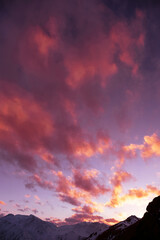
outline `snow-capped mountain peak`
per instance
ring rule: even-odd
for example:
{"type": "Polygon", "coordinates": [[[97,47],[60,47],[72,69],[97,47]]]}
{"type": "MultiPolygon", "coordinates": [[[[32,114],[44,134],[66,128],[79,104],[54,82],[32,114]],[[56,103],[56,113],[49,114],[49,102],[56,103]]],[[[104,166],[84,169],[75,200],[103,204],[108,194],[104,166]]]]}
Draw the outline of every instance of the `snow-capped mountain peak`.
{"type": "Polygon", "coordinates": [[[104,224],[98,223],[94,223],[84,222],[72,225],[65,225],[60,227],[56,227],[56,225],[52,223],[44,221],[40,219],[33,215],[25,216],[27,215],[16,215],[10,214],[6,216],[1,218],[0,219],[0,240],[10,240],[14,239],[19,240],[83,240],[85,239],[94,232],[98,232],[106,230],[109,226],[104,224]]]}

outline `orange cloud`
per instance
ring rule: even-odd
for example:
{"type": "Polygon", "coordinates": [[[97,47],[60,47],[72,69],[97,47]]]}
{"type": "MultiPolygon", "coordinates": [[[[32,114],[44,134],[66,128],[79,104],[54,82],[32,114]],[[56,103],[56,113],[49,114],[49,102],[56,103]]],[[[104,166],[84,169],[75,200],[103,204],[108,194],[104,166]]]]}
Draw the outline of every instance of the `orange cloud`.
{"type": "Polygon", "coordinates": [[[140,151],[141,155],[144,159],[149,158],[150,158],[153,156],[160,156],[160,139],[156,133],[152,134],[154,135],[148,136],[144,136],[144,143],[142,144],[132,144],[124,146],[122,146],[122,147],[118,153],[118,157],[119,157],[117,165],[117,167],[120,167],[124,164],[125,158],[131,159],[129,158],[136,158],[137,156],[137,150],[140,151]]]}
{"type": "Polygon", "coordinates": [[[75,155],[80,156],[91,157],[96,154],[102,154],[106,151],[105,150],[109,148],[110,144],[110,140],[108,136],[102,135],[99,133],[97,136],[97,142],[95,143],[91,143],[84,141],[83,142],[81,145],[77,146],[76,145],[75,151],[75,155]]]}
{"type": "Polygon", "coordinates": [[[154,193],[152,194],[160,195],[160,188],[154,187],[156,186],[148,185],[147,184],[147,189],[149,193],[154,193]]]}
{"type": "Polygon", "coordinates": [[[114,218],[107,218],[109,219],[105,219],[104,223],[108,224],[109,225],[113,225],[119,222],[119,221],[114,218]]]}
{"type": "Polygon", "coordinates": [[[29,194],[25,194],[25,198],[30,198],[32,196],[29,194]]]}
{"type": "Polygon", "coordinates": [[[117,207],[115,206],[119,205],[120,198],[119,197],[122,192],[122,183],[125,182],[126,182],[132,179],[133,178],[132,175],[127,172],[120,170],[116,172],[114,172],[114,176],[112,177],[110,181],[113,186],[112,195],[111,200],[105,204],[107,205],[105,206],[113,207],[117,207]]]}
{"type": "Polygon", "coordinates": [[[156,195],[160,195],[160,189],[159,189],[156,187],[151,185],[147,185],[146,188],[147,189],[138,188],[140,189],[129,189],[128,193],[121,197],[120,198],[119,200],[120,204],[127,201],[127,200],[141,198],[147,197],[153,194],[156,195]]]}
{"type": "Polygon", "coordinates": [[[136,153],[137,148],[138,150],[142,150],[143,149],[143,145],[133,144],[129,144],[131,145],[125,146],[123,148],[124,152],[129,154],[131,158],[132,156],[133,158],[136,157],[137,154],[136,153]]]}
{"type": "Polygon", "coordinates": [[[153,156],[160,156],[160,139],[155,132],[152,136],[145,136],[144,139],[144,146],[142,150],[142,153],[141,154],[143,158],[149,158],[153,156]]]}
{"type": "Polygon", "coordinates": [[[4,201],[0,201],[1,206],[2,205],[6,205],[6,204],[4,201]]]}
{"type": "Polygon", "coordinates": [[[83,203],[91,205],[98,210],[98,208],[100,212],[102,208],[103,207],[98,204],[92,200],[92,197],[99,196],[105,194],[110,191],[110,189],[105,187],[103,184],[101,184],[98,178],[98,171],[94,169],[90,170],[87,171],[83,170],[83,174],[79,171],[74,169],[73,172],[73,177],[65,177],[61,171],[57,172],[53,171],[53,173],[57,178],[56,184],[55,188],[61,201],[67,202],[71,204],[76,206],[80,206],[83,203]]]}
{"type": "Polygon", "coordinates": [[[92,214],[96,212],[98,212],[100,211],[96,208],[92,206],[86,205],[82,206],[84,207],[80,206],[76,208],[72,208],[73,211],[77,213],[83,213],[92,214]]]}
{"type": "Polygon", "coordinates": [[[137,144],[132,144],[123,147],[124,152],[129,154],[133,157],[136,157],[136,150],[140,150],[142,158],[149,158],[153,156],[160,156],[160,139],[155,132],[153,135],[149,136],[144,136],[144,143],[139,145],[137,144]]]}
{"type": "Polygon", "coordinates": [[[34,195],[34,198],[39,201],[41,199],[36,195],[34,195]]]}
{"type": "Polygon", "coordinates": [[[153,194],[156,195],[160,195],[160,189],[159,189],[156,187],[151,185],[147,185],[146,188],[147,189],[139,188],[133,188],[128,190],[128,193],[121,196],[119,195],[121,194],[116,195],[115,199],[111,200],[109,204],[107,203],[106,205],[111,207],[115,207],[121,205],[126,202],[130,200],[136,199],[143,198],[147,197],[153,194]]]}

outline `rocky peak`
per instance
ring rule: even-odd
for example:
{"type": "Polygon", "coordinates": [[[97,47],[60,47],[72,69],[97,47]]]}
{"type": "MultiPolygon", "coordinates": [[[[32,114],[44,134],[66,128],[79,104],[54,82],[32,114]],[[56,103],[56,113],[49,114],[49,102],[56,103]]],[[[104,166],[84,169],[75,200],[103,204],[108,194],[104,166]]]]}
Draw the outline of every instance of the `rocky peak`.
{"type": "Polygon", "coordinates": [[[155,197],[152,202],[149,203],[146,209],[148,213],[152,214],[150,215],[158,216],[159,218],[160,214],[160,196],[156,197],[155,197]]]}

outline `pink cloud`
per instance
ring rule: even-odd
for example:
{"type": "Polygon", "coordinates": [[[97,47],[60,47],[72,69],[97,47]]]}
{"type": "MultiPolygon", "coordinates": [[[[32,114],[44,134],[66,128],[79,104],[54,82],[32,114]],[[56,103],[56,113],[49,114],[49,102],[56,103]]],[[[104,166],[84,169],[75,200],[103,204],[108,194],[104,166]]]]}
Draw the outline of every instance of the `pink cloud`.
{"type": "Polygon", "coordinates": [[[70,9],[64,0],[62,6],[57,2],[49,6],[45,3],[38,3],[39,5],[36,18],[34,13],[36,2],[28,5],[21,3],[7,8],[10,13],[1,23],[6,32],[2,30],[2,35],[6,36],[6,40],[1,47],[3,62],[0,68],[1,73],[0,85],[1,89],[0,96],[0,100],[3,106],[0,112],[1,118],[0,127],[1,139],[0,137],[2,159],[23,169],[33,172],[42,164],[49,166],[53,164],[59,169],[63,164],[63,160],[56,155],[62,154],[69,161],[73,161],[75,165],[80,157],[88,158],[98,154],[103,154],[108,147],[108,142],[97,137],[99,129],[98,123],[92,133],[89,129],[89,122],[91,121],[90,112],[95,114],[97,120],[97,115],[105,112],[107,95],[106,92],[108,84],[112,83],[112,77],[120,73],[119,61],[129,68],[133,75],[138,74],[139,66],[138,56],[144,44],[145,38],[143,27],[144,14],[137,13],[130,23],[116,18],[114,13],[108,8],[94,1],[87,7],[87,1],[83,6],[76,1],[76,4],[71,1],[72,8],[70,9]],[[25,17],[24,22],[24,29],[16,22],[17,16],[21,18],[21,11],[25,17]],[[113,24],[110,26],[107,21],[103,22],[101,17],[105,14],[111,19],[113,24]],[[73,19],[72,24],[69,23],[70,19],[71,9],[72,9],[73,19]],[[74,36],[75,32],[79,37],[74,36]]]}
{"type": "Polygon", "coordinates": [[[32,196],[29,194],[25,194],[25,198],[30,198],[32,196]]]}
{"type": "Polygon", "coordinates": [[[38,186],[42,188],[51,190],[54,189],[54,186],[52,182],[51,181],[43,180],[44,179],[39,176],[40,175],[35,174],[34,175],[30,177],[29,182],[24,185],[29,189],[34,189],[36,185],[37,186],[38,186]]]}
{"type": "Polygon", "coordinates": [[[74,185],[79,188],[85,191],[90,193],[91,195],[95,196],[102,195],[110,191],[110,189],[105,187],[104,185],[99,182],[98,175],[98,171],[95,169],[94,169],[90,171],[85,170],[84,169],[82,174],[82,172],[78,170],[74,170],[74,177],[73,175],[74,181],[74,185]]]}

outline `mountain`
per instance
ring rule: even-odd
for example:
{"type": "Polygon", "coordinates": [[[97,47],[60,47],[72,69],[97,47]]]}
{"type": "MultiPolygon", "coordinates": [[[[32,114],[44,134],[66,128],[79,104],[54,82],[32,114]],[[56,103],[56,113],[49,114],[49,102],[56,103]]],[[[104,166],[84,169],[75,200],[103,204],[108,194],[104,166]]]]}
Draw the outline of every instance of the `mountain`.
{"type": "Polygon", "coordinates": [[[0,239],[3,240],[10,240],[14,239],[19,240],[33,240],[37,239],[42,240],[53,239],[49,237],[55,232],[57,228],[54,224],[47,222],[41,220],[33,215],[28,216],[22,215],[16,215],[10,214],[6,216],[1,218],[0,219],[0,239]]]}
{"type": "Polygon", "coordinates": [[[120,236],[118,235],[124,231],[124,230],[138,221],[140,221],[138,220],[140,219],[135,216],[131,216],[129,217],[125,220],[118,223],[112,226],[107,230],[100,234],[96,239],[97,240],[111,240],[115,239],[116,236],[120,236]]]}
{"type": "MultiPolygon", "coordinates": [[[[95,239],[98,240],[160,240],[160,196],[154,198],[152,202],[149,203],[146,209],[146,212],[142,218],[136,221],[136,218],[134,223],[124,228],[123,227],[118,229],[116,226],[122,224],[120,223],[119,223],[110,228],[106,231],[105,231],[95,239]]],[[[135,216],[134,219],[132,216],[131,221],[134,220],[135,216]]]]}
{"type": "Polygon", "coordinates": [[[109,228],[109,226],[105,224],[97,223],[92,223],[84,222],[73,225],[67,225],[59,227],[57,227],[52,223],[44,221],[38,218],[33,215],[28,216],[24,215],[16,215],[10,214],[6,216],[1,218],[0,219],[0,240],[83,240],[85,239],[94,232],[94,231],[99,232],[103,231],[109,228]]]}
{"type": "Polygon", "coordinates": [[[44,221],[38,218],[33,215],[28,216],[22,215],[16,215],[10,214],[4,217],[0,218],[0,240],[160,240],[160,196],[155,198],[149,203],[146,209],[146,213],[144,214],[143,218],[140,219],[135,216],[130,216],[124,221],[118,223],[112,226],[109,226],[105,224],[84,222],[72,225],[67,225],[59,227],[52,223],[44,221]]]}

